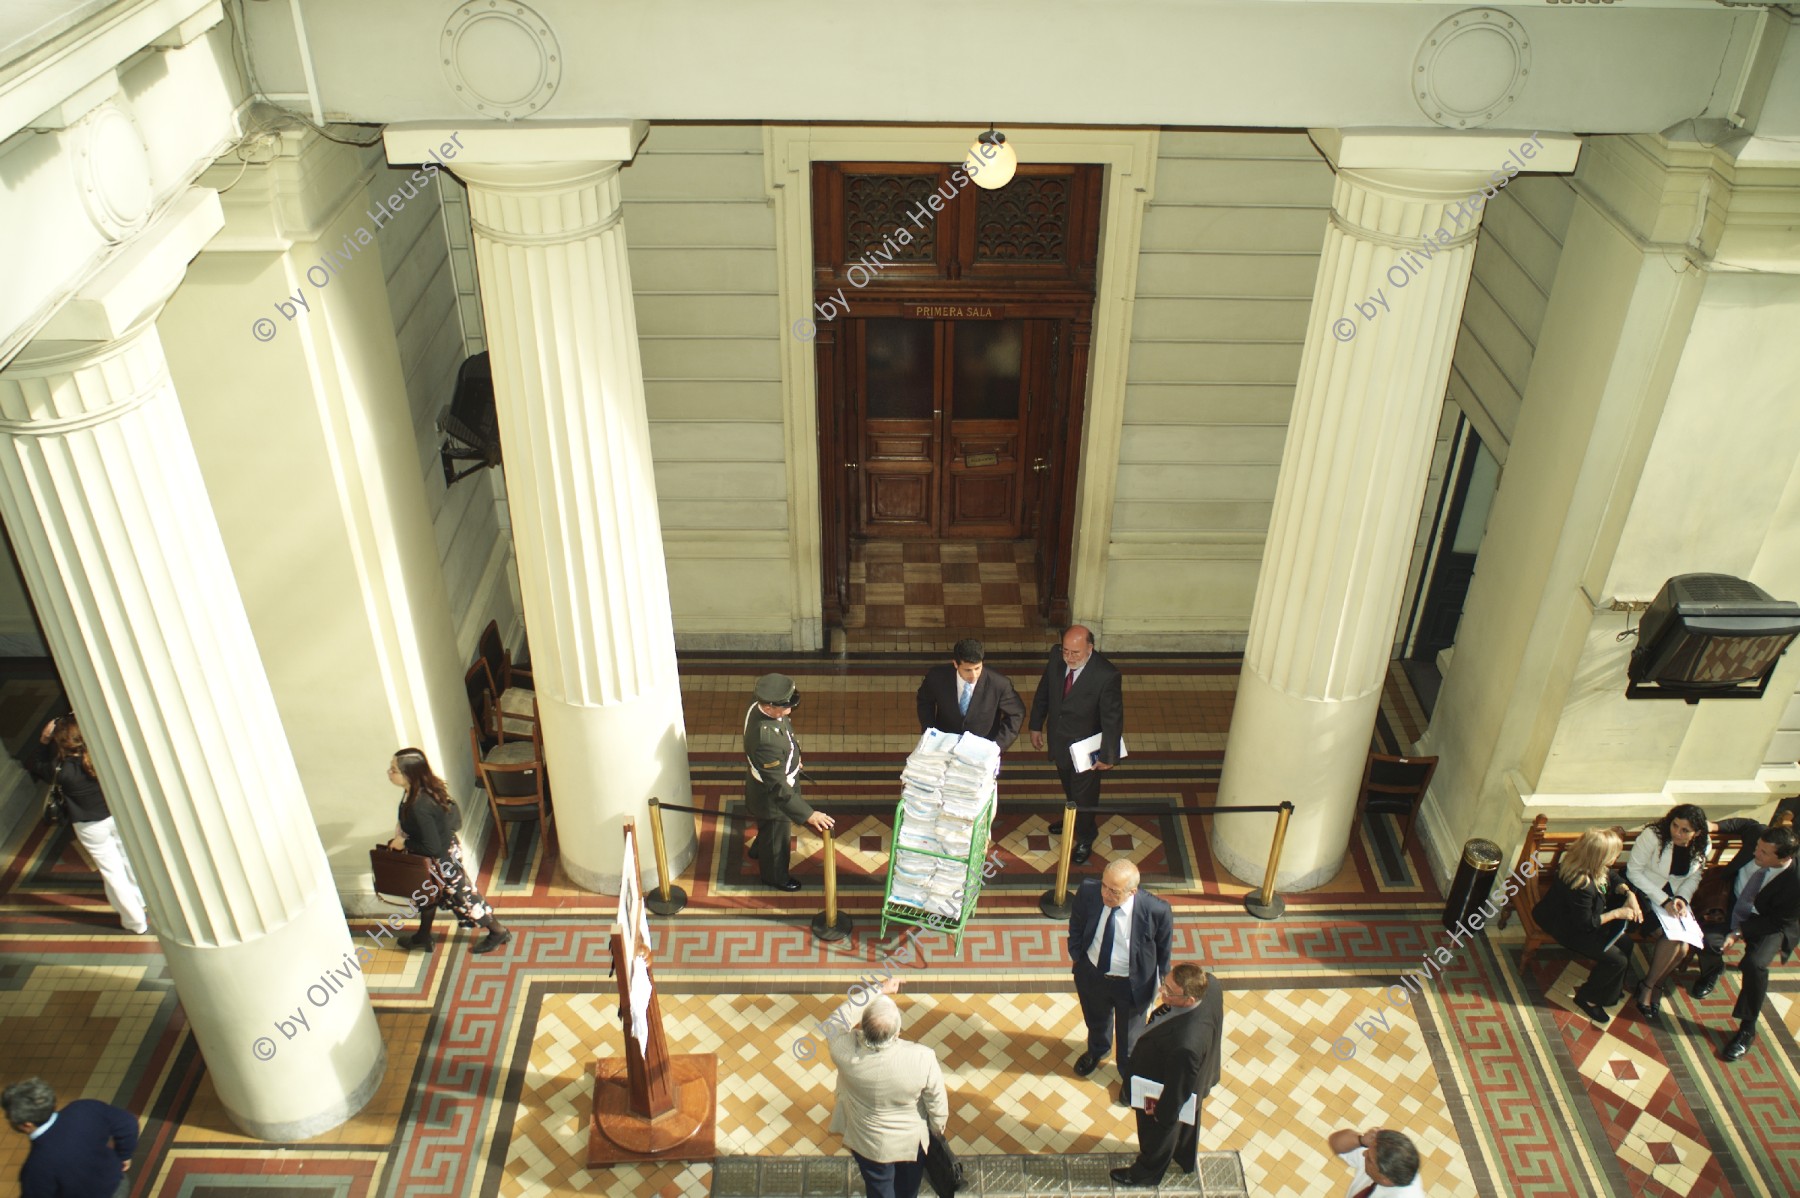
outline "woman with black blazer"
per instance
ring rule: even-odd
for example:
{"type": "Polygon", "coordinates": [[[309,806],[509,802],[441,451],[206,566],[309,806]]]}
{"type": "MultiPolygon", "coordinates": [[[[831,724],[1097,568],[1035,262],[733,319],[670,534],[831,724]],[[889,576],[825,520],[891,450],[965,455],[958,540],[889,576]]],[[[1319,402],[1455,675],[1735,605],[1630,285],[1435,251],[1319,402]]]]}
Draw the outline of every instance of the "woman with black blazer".
{"type": "Polygon", "coordinates": [[[96,770],[73,712],[48,723],[40,733],[40,753],[30,767],[34,777],[58,786],[67,807],[71,828],[101,876],[108,900],[128,932],[143,934],[149,931],[143,897],[97,777],[96,770]]]}
{"type": "Polygon", "coordinates": [[[1623,876],[1609,870],[1622,852],[1623,839],[1612,829],[1589,829],[1565,852],[1549,890],[1533,909],[1533,920],[1568,950],[1596,961],[1586,981],[1574,992],[1574,1003],[1599,1027],[1611,1019],[1606,1006],[1620,999],[1630,950],[1620,944],[1626,929],[1609,925],[1642,921],[1643,915],[1635,894],[1623,876]]]}
{"type": "Polygon", "coordinates": [[[1671,809],[1662,819],[1646,827],[1635,840],[1625,872],[1646,917],[1644,925],[1649,938],[1655,943],[1650,970],[1639,990],[1636,1007],[1648,1019],[1659,1015],[1660,985],[1682,962],[1692,946],[1663,935],[1660,921],[1648,917],[1653,907],[1661,907],[1675,918],[1687,912],[1699,885],[1707,861],[1709,825],[1704,811],[1695,804],[1682,804],[1671,809]]]}
{"type": "Polygon", "coordinates": [[[445,782],[433,772],[424,753],[415,747],[400,750],[389,763],[388,780],[404,790],[394,837],[388,847],[432,857],[443,888],[440,893],[427,884],[431,898],[420,906],[420,925],[416,932],[397,941],[401,946],[431,952],[436,945],[431,930],[439,906],[448,906],[463,927],[486,927],[488,935],[470,949],[473,954],[492,953],[514,937],[497,919],[476,888],[466,869],[464,855],[456,836],[459,820],[445,782]]]}

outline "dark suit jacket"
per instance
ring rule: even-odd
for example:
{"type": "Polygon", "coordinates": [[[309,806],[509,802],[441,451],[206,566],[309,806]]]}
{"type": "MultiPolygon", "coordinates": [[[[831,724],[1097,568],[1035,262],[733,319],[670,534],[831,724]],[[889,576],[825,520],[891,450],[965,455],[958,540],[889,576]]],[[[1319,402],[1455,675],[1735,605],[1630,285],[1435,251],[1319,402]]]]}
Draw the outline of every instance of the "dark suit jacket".
{"type": "MultiPolygon", "coordinates": [[[[1206,994],[1195,1007],[1171,1012],[1150,1025],[1139,1037],[1124,1073],[1127,1088],[1133,1075],[1164,1083],[1164,1090],[1150,1120],[1162,1127],[1174,1129],[1180,1110],[1191,1093],[1203,1102],[1220,1079],[1222,1051],[1223,991],[1216,978],[1211,978],[1206,994]]],[[[1183,1163],[1191,1171],[1192,1160],[1183,1163]]]]}
{"type": "MultiPolygon", "coordinates": [[[[1129,986],[1135,1008],[1147,1009],[1157,994],[1161,979],[1169,971],[1172,941],[1172,913],[1168,902],[1140,888],[1135,895],[1131,929],[1129,986]]],[[[1099,921],[1106,910],[1101,895],[1101,881],[1091,877],[1083,880],[1073,899],[1069,927],[1069,951],[1075,971],[1094,970],[1087,958],[1087,951],[1100,927],[1099,921]]]]}
{"type": "Polygon", "coordinates": [[[1122,679],[1117,669],[1098,650],[1091,654],[1069,695],[1063,696],[1063,685],[1068,671],[1059,647],[1051,651],[1049,661],[1035,694],[1030,716],[1030,730],[1046,732],[1053,761],[1067,767],[1069,745],[1098,733],[1103,734],[1099,760],[1109,765],[1118,763],[1123,724],[1122,679]]]}
{"type": "Polygon", "coordinates": [[[959,679],[953,664],[936,665],[928,670],[917,692],[917,708],[921,731],[930,728],[958,734],[967,731],[994,741],[1005,751],[1017,737],[1025,715],[1025,707],[1008,677],[989,667],[985,667],[975,686],[967,715],[961,711],[958,702],[959,679]]]}
{"type": "Polygon", "coordinates": [[[1619,923],[1601,924],[1600,917],[1605,912],[1624,905],[1627,896],[1615,892],[1626,880],[1621,872],[1614,870],[1609,875],[1605,892],[1589,886],[1573,887],[1554,875],[1544,896],[1533,909],[1532,916],[1536,923],[1565,947],[1582,956],[1598,958],[1615,936],[1629,935],[1630,925],[1625,923],[1622,935],[1619,923]]]}
{"type": "Polygon", "coordinates": [[[123,1176],[122,1163],[130,1160],[138,1142],[138,1123],[130,1113],[96,1099],[79,1099],[59,1109],[46,1131],[30,1143],[29,1154],[20,1172],[21,1198],[111,1198],[123,1176]]]}
{"type": "MultiPolygon", "coordinates": [[[[1771,934],[1781,936],[1782,957],[1785,961],[1800,943],[1800,860],[1793,860],[1779,873],[1766,880],[1753,903],[1752,912],[1739,930],[1747,943],[1771,934]]],[[[1720,836],[1742,836],[1740,851],[1726,868],[1729,883],[1726,898],[1728,906],[1735,903],[1740,871],[1755,868],[1754,855],[1756,845],[1767,827],[1752,818],[1719,820],[1720,836]]]]}

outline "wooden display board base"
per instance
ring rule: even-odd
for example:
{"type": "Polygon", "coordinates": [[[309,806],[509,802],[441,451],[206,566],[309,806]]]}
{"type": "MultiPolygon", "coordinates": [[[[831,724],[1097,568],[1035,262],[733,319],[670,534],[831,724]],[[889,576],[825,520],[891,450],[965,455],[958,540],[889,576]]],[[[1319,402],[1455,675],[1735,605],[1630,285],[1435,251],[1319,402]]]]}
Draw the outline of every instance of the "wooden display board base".
{"type": "Polygon", "coordinates": [[[676,1109],[654,1119],[631,1113],[625,1059],[616,1057],[598,1058],[594,1067],[595,1086],[586,1164],[589,1169],[622,1163],[661,1160],[713,1160],[716,1154],[716,1056],[712,1054],[686,1054],[670,1056],[670,1077],[675,1094],[676,1109]]]}

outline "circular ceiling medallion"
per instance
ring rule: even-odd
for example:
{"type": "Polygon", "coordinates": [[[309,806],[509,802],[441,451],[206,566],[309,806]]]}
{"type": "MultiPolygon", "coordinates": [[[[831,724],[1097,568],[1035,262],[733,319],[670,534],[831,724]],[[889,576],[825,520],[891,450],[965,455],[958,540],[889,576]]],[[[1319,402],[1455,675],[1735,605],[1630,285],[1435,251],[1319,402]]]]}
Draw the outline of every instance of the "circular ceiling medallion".
{"type": "Polygon", "coordinates": [[[440,41],[442,67],[458,98],[474,110],[496,119],[513,120],[536,113],[554,96],[560,81],[562,66],[560,49],[547,21],[529,7],[514,0],[470,0],[456,9],[446,22],[440,41]]]}
{"type": "Polygon", "coordinates": [[[1415,58],[1411,92],[1420,108],[1435,123],[1452,128],[1472,128],[1486,125],[1509,109],[1528,80],[1531,62],[1529,40],[1520,21],[1495,9],[1470,9],[1443,20],[1431,31],[1415,58]]]}
{"type": "Polygon", "coordinates": [[[76,126],[71,158],[84,208],[95,228],[109,241],[117,243],[144,226],[152,208],[153,192],[149,160],[145,143],[132,119],[117,107],[107,103],[76,126]]]}

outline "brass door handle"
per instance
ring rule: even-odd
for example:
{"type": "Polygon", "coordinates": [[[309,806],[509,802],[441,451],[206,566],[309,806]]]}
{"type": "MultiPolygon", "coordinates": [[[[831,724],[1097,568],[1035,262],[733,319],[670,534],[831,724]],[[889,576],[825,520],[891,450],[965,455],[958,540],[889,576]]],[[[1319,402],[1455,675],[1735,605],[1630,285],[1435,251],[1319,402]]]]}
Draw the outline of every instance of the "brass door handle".
{"type": "Polygon", "coordinates": [[[1032,468],[1034,472],[1042,472],[1049,469],[1049,465],[1042,459],[1037,459],[1032,468]]]}
{"type": "Polygon", "coordinates": [[[843,465],[847,469],[854,470],[858,468],[858,463],[854,462],[847,462],[843,465]]]}

